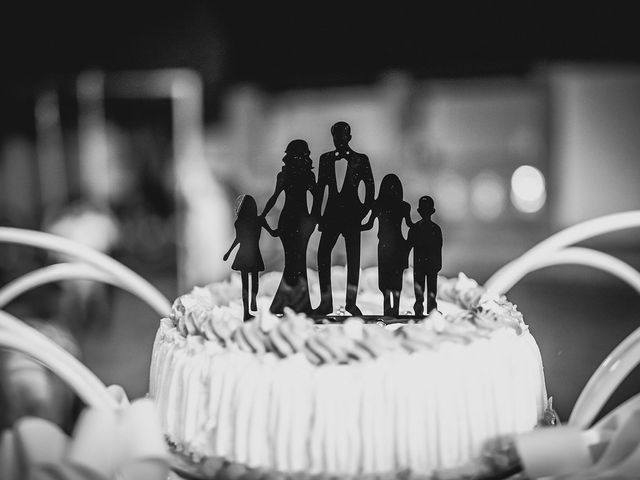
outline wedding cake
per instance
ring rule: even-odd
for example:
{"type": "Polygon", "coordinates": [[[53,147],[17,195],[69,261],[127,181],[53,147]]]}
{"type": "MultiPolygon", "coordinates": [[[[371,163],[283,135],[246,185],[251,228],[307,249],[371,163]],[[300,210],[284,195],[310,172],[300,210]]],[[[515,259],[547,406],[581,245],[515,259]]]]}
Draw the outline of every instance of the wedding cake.
{"type": "MultiPolygon", "coordinates": [[[[175,300],[170,317],[162,319],[155,339],[150,376],[150,396],[156,401],[166,438],[185,469],[200,478],[308,477],[315,476],[360,478],[384,475],[411,478],[476,478],[492,474],[504,467],[500,462],[505,436],[528,431],[540,426],[548,403],[540,351],[521,314],[505,297],[490,294],[465,275],[450,279],[439,277],[436,309],[423,319],[371,319],[367,316],[379,313],[382,295],[378,292],[377,269],[367,269],[360,276],[358,303],[366,320],[350,316],[340,317],[342,310],[323,322],[286,310],[282,317],[271,314],[268,307],[281,275],[273,273],[262,275],[257,317],[243,322],[240,281],[236,275],[228,281],[197,288],[175,300]]],[[[340,305],[345,275],[344,269],[333,267],[335,305],[340,305]]],[[[317,281],[312,271],[308,272],[312,300],[319,298],[317,281]]],[[[410,310],[411,299],[401,296],[399,315],[410,310]]],[[[411,291],[411,271],[404,272],[405,291],[411,291]]]]}

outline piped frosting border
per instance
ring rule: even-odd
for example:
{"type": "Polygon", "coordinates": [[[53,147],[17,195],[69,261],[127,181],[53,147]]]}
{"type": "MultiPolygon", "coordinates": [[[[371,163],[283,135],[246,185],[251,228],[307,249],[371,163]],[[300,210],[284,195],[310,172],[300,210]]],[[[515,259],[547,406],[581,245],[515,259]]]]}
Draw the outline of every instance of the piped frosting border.
{"type": "MultiPolygon", "coordinates": [[[[394,324],[386,327],[381,324],[366,324],[358,317],[348,317],[344,321],[317,326],[311,318],[289,311],[279,318],[268,311],[268,296],[259,297],[260,308],[255,319],[243,323],[241,306],[237,300],[240,295],[240,286],[237,278],[203,287],[196,287],[175,300],[169,318],[163,322],[166,333],[187,338],[195,336],[218,345],[224,349],[237,350],[255,354],[275,353],[281,359],[302,352],[312,364],[342,364],[373,359],[387,352],[401,351],[410,352],[438,349],[442,342],[469,343],[476,339],[489,337],[499,329],[512,329],[518,336],[528,329],[520,312],[505,297],[492,294],[461,273],[455,278],[440,278],[438,288],[439,311],[434,311],[424,319],[394,324]]],[[[379,303],[373,290],[364,288],[361,292],[365,309],[373,310],[379,303]]]]}

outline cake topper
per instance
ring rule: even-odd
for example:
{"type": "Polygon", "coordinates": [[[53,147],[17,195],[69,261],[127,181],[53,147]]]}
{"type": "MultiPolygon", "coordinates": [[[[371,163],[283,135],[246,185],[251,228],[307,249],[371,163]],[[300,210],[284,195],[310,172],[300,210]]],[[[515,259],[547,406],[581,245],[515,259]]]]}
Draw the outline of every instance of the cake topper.
{"type": "Polygon", "coordinates": [[[267,202],[261,216],[263,220],[275,204],[279,195],[284,191],[285,197],[284,206],[280,215],[276,232],[282,243],[285,261],[282,278],[273,300],[270,310],[278,315],[284,313],[284,307],[289,307],[297,312],[312,313],[308,287],[306,255],[309,240],[317,223],[307,208],[307,191],[314,195],[316,188],[316,180],[312,168],[312,162],[307,142],[303,140],[292,140],[287,147],[283,161],[284,165],[277,176],[275,190],[267,202]]]}
{"type": "Polygon", "coordinates": [[[256,300],[259,280],[258,273],[264,270],[264,264],[259,247],[259,240],[262,228],[266,228],[271,234],[275,234],[264,220],[264,218],[257,215],[257,207],[255,199],[249,195],[243,195],[236,205],[236,218],[235,225],[236,236],[229,250],[223,255],[225,262],[235,247],[240,245],[232,266],[233,270],[240,271],[242,282],[242,296],[245,320],[252,318],[250,310],[257,310],[256,300]],[[251,305],[249,305],[249,290],[251,294],[251,305]],[[249,289],[249,278],[251,274],[251,288],[249,289]]]}
{"type": "Polygon", "coordinates": [[[442,265],[442,233],[440,227],[430,219],[435,210],[433,199],[429,196],[424,196],[419,199],[418,212],[422,219],[409,227],[408,240],[409,248],[413,250],[413,268],[415,301],[414,314],[422,317],[424,309],[425,277],[426,279],[427,305],[427,313],[437,308],[436,294],[437,290],[437,275],[442,265]]]}
{"type": "Polygon", "coordinates": [[[333,312],[333,304],[331,282],[331,254],[340,236],[344,237],[347,260],[347,278],[345,310],[353,315],[362,315],[356,304],[359,280],[360,260],[361,222],[369,214],[374,198],[374,181],[368,157],[351,149],[349,145],[351,138],[351,127],[345,122],[336,122],[331,129],[335,149],[321,155],[319,163],[318,179],[312,213],[318,220],[318,229],[321,233],[317,262],[321,300],[315,314],[324,315],[333,312]],[[336,164],[343,161],[347,163],[343,184],[338,187],[336,175],[336,164]],[[364,201],[360,200],[358,191],[360,182],[364,183],[365,191],[364,201]],[[325,194],[327,198],[325,210],[321,212],[325,194]]]}
{"type": "Polygon", "coordinates": [[[372,228],[374,221],[378,219],[378,284],[383,297],[383,307],[384,315],[397,317],[399,313],[399,302],[403,279],[403,271],[408,267],[409,245],[402,232],[402,220],[409,228],[413,225],[410,215],[411,206],[403,198],[403,189],[400,179],[394,174],[388,174],[382,180],[378,196],[374,203],[369,221],[362,228],[367,230],[372,228]]]}
{"type": "Polygon", "coordinates": [[[376,219],[378,223],[378,284],[383,296],[383,313],[385,317],[399,318],[399,304],[404,270],[408,267],[409,254],[413,250],[415,305],[413,318],[423,317],[425,291],[427,298],[427,313],[436,308],[437,275],[441,267],[442,234],[440,227],[430,219],[435,210],[433,199],[427,195],[420,198],[418,208],[421,219],[414,224],[411,219],[411,207],[403,198],[402,183],[396,174],[388,174],[383,178],[377,198],[371,166],[367,156],[350,148],[351,128],[346,122],[337,122],[330,128],[335,149],[320,155],[317,182],[313,170],[308,143],[300,139],[291,141],[286,148],[281,170],[277,175],[275,189],[259,216],[254,197],[243,195],[237,209],[236,238],[224,257],[225,261],[236,246],[241,245],[231,268],[240,271],[242,276],[242,294],[245,320],[251,318],[251,310],[255,311],[259,272],[265,270],[259,247],[259,239],[262,228],[281,240],[285,261],[282,278],[270,307],[272,314],[283,314],[285,307],[318,318],[329,318],[334,310],[331,283],[331,254],[340,237],[344,237],[347,259],[346,312],[376,322],[381,316],[363,316],[356,303],[358,290],[360,267],[361,233],[372,228],[376,219]],[[317,261],[320,290],[320,303],[314,310],[311,305],[307,273],[306,255],[309,240],[317,226],[320,233],[317,261]],[[275,231],[265,220],[282,192],[286,197],[275,231]],[[336,170],[339,162],[347,162],[343,184],[339,186],[336,170]],[[404,238],[402,231],[403,220],[409,229],[408,239],[404,238]],[[313,197],[311,211],[307,206],[307,193],[313,197]],[[364,199],[360,199],[360,187],[364,185],[364,199]]]}

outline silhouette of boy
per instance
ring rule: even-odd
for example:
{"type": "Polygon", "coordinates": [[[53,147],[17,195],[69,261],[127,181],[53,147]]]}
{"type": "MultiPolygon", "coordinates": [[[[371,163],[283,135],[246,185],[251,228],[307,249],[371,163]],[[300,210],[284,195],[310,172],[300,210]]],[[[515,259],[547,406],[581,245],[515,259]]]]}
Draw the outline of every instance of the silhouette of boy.
{"type": "Polygon", "coordinates": [[[440,227],[430,219],[435,210],[433,199],[429,196],[424,196],[419,199],[418,212],[422,219],[410,227],[408,235],[409,250],[413,248],[414,287],[415,297],[414,314],[419,317],[424,315],[425,276],[427,289],[427,313],[437,308],[436,296],[437,288],[437,275],[441,268],[442,260],[442,232],[440,227]]]}

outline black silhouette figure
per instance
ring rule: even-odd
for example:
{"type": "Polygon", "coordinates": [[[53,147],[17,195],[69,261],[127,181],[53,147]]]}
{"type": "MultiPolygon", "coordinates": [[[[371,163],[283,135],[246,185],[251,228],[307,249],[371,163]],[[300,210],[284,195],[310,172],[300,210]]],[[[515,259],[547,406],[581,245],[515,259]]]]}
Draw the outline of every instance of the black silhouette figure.
{"type": "Polygon", "coordinates": [[[350,126],[344,122],[337,122],[331,129],[335,150],[323,154],[319,160],[318,183],[312,211],[313,216],[318,219],[321,236],[318,249],[318,271],[321,295],[321,301],[314,313],[325,316],[333,311],[333,303],[331,285],[331,253],[339,237],[344,236],[347,259],[347,285],[345,309],[353,315],[362,315],[356,304],[359,279],[360,259],[361,224],[371,208],[374,198],[374,181],[368,157],[351,149],[348,144],[351,139],[350,126]],[[343,184],[340,189],[337,183],[335,168],[336,162],[347,161],[347,166],[343,184]],[[365,187],[365,199],[361,201],[357,192],[362,181],[365,187]],[[326,190],[327,199],[325,210],[320,214],[326,190]]]}
{"type": "Polygon", "coordinates": [[[283,160],[284,165],[278,174],[274,193],[266,203],[262,216],[264,218],[272,208],[281,193],[285,192],[285,203],[279,218],[276,235],[280,237],[283,246],[285,262],[282,278],[270,308],[271,312],[277,314],[283,313],[285,307],[289,307],[298,312],[311,313],[312,309],[310,301],[307,274],[306,253],[309,239],[315,228],[315,222],[307,208],[307,192],[314,194],[316,182],[315,176],[312,170],[312,161],[307,143],[303,140],[293,140],[287,147],[283,160]]]}
{"type": "Polygon", "coordinates": [[[244,195],[237,209],[237,218],[235,222],[236,237],[223,258],[225,262],[235,247],[240,245],[231,269],[241,272],[242,286],[242,297],[244,309],[244,319],[247,320],[253,317],[249,310],[257,310],[256,300],[258,288],[258,273],[265,269],[259,246],[261,230],[264,226],[271,234],[275,234],[262,217],[257,216],[257,206],[254,198],[249,195],[244,195]],[[249,305],[249,275],[251,275],[251,305],[249,305]]]}
{"type": "Polygon", "coordinates": [[[436,296],[437,288],[437,275],[442,265],[442,232],[439,226],[430,219],[435,210],[433,199],[429,196],[424,196],[419,199],[418,213],[422,216],[420,220],[410,227],[408,236],[409,248],[413,250],[415,304],[413,313],[417,316],[423,316],[424,309],[425,276],[427,289],[427,313],[437,308],[436,296]]]}
{"type": "Polygon", "coordinates": [[[382,180],[378,196],[373,205],[370,220],[362,227],[364,231],[371,228],[376,218],[378,219],[378,284],[384,299],[383,307],[385,316],[399,316],[399,303],[403,280],[403,272],[408,266],[408,259],[409,253],[408,242],[404,237],[402,231],[402,220],[404,219],[409,228],[413,225],[410,215],[411,206],[403,198],[403,190],[401,180],[394,174],[388,174],[382,180]]]}

